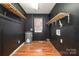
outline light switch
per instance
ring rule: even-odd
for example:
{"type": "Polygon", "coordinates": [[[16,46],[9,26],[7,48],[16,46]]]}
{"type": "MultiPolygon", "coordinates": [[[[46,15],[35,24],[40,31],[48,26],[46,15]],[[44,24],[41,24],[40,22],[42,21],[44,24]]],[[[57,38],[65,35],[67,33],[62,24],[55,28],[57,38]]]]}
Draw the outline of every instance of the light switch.
{"type": "Polygon", "coordinates": [[[31,29],[30,27],[30,31],[33,31],[32,27],[31,29]]]}

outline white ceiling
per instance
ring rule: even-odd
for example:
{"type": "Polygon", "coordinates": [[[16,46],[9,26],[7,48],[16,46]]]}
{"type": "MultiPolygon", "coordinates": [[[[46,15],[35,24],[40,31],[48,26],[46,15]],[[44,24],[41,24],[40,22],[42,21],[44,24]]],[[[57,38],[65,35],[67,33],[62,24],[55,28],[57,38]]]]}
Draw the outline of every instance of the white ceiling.
{"type": "MultiPolygon", "coordinates": [[[[55,3],[38,3],[38,9],[34,9],[30,4],[31,3],[19,3],[24,10],[27,14],[49,14],[51,10],[52,10],[55,5],[55,3]]],[[[37,5],[36,6],[37,8],[37,5]]]]}

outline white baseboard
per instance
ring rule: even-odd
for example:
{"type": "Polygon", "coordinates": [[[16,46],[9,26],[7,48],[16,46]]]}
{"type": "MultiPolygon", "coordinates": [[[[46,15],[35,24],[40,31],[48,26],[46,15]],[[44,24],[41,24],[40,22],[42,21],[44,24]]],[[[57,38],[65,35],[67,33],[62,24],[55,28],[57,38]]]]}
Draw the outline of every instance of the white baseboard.
{"type": "Polygon", "coordinates": [[[15,52],[19,50],[24,44],[24,41],[19,47],[12,52],[9,56],[13,56],[11,55],[15,54],[15,52]]]}
{"type": "Polygon", "coordinates": [[[53,47],[51,41],[50,43],[50,39],[46,39],[53,49],[54,48],[57,52],[58,53],[59,53],[60,57],[61,55],[55,47],[53,47]]]}

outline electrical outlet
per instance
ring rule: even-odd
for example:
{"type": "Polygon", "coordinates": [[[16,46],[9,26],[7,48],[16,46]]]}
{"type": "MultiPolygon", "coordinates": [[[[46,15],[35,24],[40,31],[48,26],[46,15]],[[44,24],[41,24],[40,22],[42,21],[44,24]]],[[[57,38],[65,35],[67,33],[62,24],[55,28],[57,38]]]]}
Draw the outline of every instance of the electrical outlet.
{"type": "Polygon", "coordinates": [[[20,40],[18,40],[17,43],[20,44],[20,40]]]}
{"type": "Polygon", "coordinates": [[[60,43],[63,43],[63,39],[60,39],[60,43]]]}
{"type": "Polygon", "coordinates": [[[56,29],[56,34],[57,36],[61,36],[61,30],[60,29],[56,29]]]}

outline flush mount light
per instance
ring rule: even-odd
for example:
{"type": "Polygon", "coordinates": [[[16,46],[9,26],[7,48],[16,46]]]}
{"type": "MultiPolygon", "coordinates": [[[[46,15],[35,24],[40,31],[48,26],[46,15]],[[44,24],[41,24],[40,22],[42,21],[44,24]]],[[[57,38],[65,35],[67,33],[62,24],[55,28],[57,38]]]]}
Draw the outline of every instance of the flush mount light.
{"type": "Polygon", "coordinates": [[[30,6],[34,9],[38,10],[38,3],[30,3],[30,6]]]}
{"type": "Polygon", "coordinates": [[[51,3],[55,1],[52,0],[27,0],[27,3],[51,3]]]}

